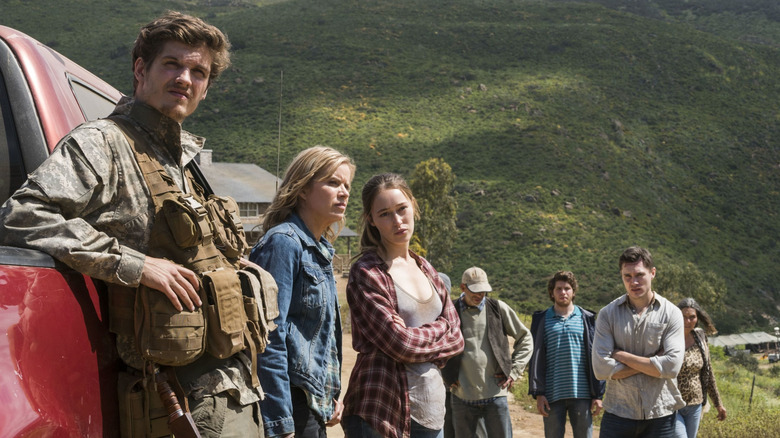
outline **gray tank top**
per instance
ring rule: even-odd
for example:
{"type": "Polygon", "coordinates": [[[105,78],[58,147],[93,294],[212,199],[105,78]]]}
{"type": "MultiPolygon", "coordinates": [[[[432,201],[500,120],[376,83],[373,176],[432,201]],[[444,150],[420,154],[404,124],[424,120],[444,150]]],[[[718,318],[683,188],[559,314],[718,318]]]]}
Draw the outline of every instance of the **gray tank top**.
{"type": "MultiPolygon", "coordinates": [[[[411,418],[421,425],[430,429],[438,430],[443,428],[444,422],[446,390],[441,375],[440,369],[430,361],[425,363],[405,364],[408,384],[411,418]]],[[[418,300],[410,295],[396,283],[398,310],[407,327],[418,327],[434,321],[442,313],[443,304],[433,285],[430,281],[431,296],[424,300],[418,300]]]]}

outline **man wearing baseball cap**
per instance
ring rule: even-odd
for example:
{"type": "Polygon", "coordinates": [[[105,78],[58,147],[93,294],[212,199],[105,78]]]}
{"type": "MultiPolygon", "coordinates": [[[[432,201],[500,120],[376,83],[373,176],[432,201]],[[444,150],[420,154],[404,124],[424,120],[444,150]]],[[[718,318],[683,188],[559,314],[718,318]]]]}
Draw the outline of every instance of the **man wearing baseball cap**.
{"type": "Polygon", "coordinates": [[[462,294],[454,304],[459,314],[465,346],[463,353],[449,360],[443,371],[443,377],[451,392],[451,415],[456,438],[466,437],[471,438],[475,435],[479,418],[483,418],[488,437],[512,437],[512,430],[507,401],[507,394],[513,383],[522,377],[523,372],[530,359],[533,348],[532,337],[515,312],[505,302],[485,296],[492,291],[486,272],[479,267],[471,267],[464,272],[460,286],[462,294]],[[515,339],[511,354],[507,335],[515,339]]]}

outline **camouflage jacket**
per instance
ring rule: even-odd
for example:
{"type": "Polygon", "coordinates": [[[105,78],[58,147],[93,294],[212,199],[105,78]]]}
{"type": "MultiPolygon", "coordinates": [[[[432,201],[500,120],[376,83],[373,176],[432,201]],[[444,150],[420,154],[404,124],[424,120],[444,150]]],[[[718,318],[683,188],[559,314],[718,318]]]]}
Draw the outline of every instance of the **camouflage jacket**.
{"type": "MultiPolygon", "coordinates": [[[[52,154],[28,179],[0,209],[0,244],[37,249],[47,253],[81,273],[106,282],[135,287],[140,281],[154,215],[154,205],[132,150],[124,135],[114,122],[104,119],[82,124],[62,139],[52,154]]],[[[182,170],[202,149],[204,140],[181,129],[181,125],[148,106],[123,97],[112,114],[126,118],[147,136],[158,160],[169,175],[184,192],[190,191],[183,184],[182,170]]],[[[213,394],[227,390],[243,405],[260,400],[260,390],[248,387],[248,364],[240,354],[223,369],[213,370],[193,383],[193,394],[213,394]]],[[[118,349],[123,361],[138,369],[142,365],[130,339],[118,339],[118,349]]]]}

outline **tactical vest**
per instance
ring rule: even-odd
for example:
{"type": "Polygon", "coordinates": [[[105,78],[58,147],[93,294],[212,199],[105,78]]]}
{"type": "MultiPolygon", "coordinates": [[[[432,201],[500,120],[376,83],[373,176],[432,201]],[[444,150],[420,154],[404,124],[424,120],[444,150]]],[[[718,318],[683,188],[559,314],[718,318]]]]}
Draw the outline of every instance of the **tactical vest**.
{"type": "Polygon", "coordinates": [[[205,196],[204,191],[195,181],[189,168],[184,171],[184,182],[192,189],[185,195],[154,157],[146,134],[122,117],[112,117],[130,144],[153,200],[154,212],[148,256],[170,260],[195,272],[200,280],[199,296],[203,304],[193,311],[176,309],[163,293],[141,285],[136,288],[109,285],[110,331],[134,338],[138,352],[144,360],[162,365],[189,368],[193,378],[211,369],[216,359],[226,359],[245,349],[252,359],[251,387],[258,387],[257,355],[263,351],[268,342],[268,332],[276,327],[272,321],[278,315],[276,283],[265,270],[250,267],[239,269],[238,260],[248,249],[235,201],[229,197],[205,196]],[[196,362],[210,365],[197,366],[196,362]],[[214,358],[202,357],[206,353],[214,358]]]}

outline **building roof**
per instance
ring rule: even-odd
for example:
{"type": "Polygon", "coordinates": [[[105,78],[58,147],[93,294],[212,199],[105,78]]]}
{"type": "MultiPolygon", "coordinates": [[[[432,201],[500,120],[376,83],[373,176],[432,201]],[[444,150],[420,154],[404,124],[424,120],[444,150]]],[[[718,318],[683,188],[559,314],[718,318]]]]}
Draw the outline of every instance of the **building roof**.
{"type": "Polygon", "coordinates": [[[275,194],[278,179],[274,175],[255,164],[213,162],[209,164],[202,164],[200,168],[216,194],[230,196],[240,203],[271,203],[275,194]]]}
{"type": "MultiPolygon", "coordinates": [[[[358,237],[358,235],[356,232],[345,226],[338,235],[338,237],[358,237]]],[[[332,227],[334,233],[337,229],[337,227],[335,223],[332,227]]]]}
{"type": "MultiPolygon", "coordinates": [[[[260,203],[271,204],[277,189],[277,182],[281,185],[281,180],[277,178],[271,173],[254,164],[217,162],[212,161],[212,151],[208,149],[203,149],[197,158],[200,169],[209,183],[215,194],[231,196],[238,203],[260,203]]],[[[258,218],[250,217],[242,217],[242,221],[245,231],[262,231],[262,216],[258,218]]],[[[345,226],[337,237],[358,237],[357,233],[345,226]]]]}
{"type": "Polygon", "coordinates": [[[740,345],[744,345],[759,344],[778,341],[776,337],[764,332],[755,332],[751,333],[747,333],[727,335],[711,337],[707,340],[710,345],[724,347],[734,347],[740,345]]]}

